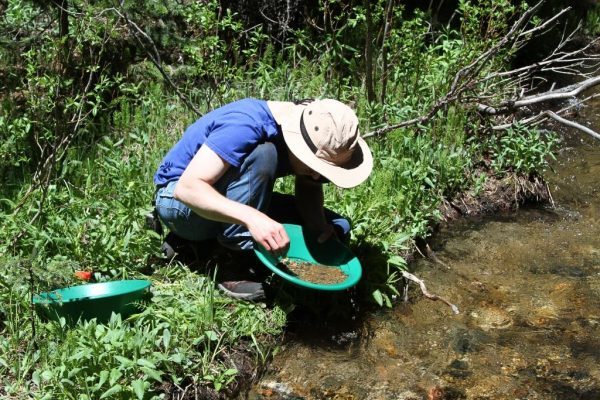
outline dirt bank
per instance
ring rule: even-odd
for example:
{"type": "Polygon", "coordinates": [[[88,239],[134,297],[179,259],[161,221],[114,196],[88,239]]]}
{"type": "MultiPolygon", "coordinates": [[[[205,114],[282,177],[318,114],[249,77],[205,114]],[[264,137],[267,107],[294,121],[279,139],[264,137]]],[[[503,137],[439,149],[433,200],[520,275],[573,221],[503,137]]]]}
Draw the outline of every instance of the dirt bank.
{"type": "Polygon", "coordinates": [[[501,178],[489,175],[478,194],[471,190],[460,194],[451,199],[445,199],[440,208],[443,217],[443,222],[448,222],[464,216],[482,215],[502,211],[512,210],[526,204],[534,203],[541,204],[553,202],[548,186],[544,180],[537,176],[530,177],[514,174],[501,178]]]}

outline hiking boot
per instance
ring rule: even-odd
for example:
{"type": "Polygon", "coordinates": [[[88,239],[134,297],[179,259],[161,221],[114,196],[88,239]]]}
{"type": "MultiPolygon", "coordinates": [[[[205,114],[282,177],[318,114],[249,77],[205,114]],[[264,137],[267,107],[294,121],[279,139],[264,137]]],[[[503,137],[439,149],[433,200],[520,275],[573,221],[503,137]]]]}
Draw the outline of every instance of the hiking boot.
{"type": "Polygon", "coordinates": [[[161,246],[161,252],[165,258],[169,260],[173,258],[177,255],[181,255],[182,254],[186,255],[189,253],[194,256],[197,256],[196,252],[195,247],[197,243],[182,238],[170,231],[166,236],[161,246]]]}
{"type": "Polygon", "coordinates": [[[249,281],[226,281],[218,284],[218,287],[224,294],[230,297],[242,300],[251,301],[256,301],[265,299],[265,292],[262,283],[249,281]]]}
{"type": "Polygon", "coordinates": [[[145,224],[146,228],[152,230],[158,234],[161,235],[163,234],[163,227],[159,218],[158,215],[156,208],[153,208],[152,211],[148,212],[145,216],[145,224]]]}
{"type": "Polygon", "coordinates": [[[164,241],[161,246],[160,250],[163,255],[163,257],[169,260],[173,259],[177,253],[170,243],[166,241],[164,241]]]}

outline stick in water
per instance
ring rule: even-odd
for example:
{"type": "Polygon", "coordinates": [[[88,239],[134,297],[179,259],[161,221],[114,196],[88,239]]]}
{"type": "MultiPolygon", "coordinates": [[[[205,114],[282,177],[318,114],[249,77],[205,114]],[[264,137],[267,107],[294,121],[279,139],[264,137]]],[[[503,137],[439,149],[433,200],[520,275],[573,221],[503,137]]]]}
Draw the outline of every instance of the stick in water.
{"type": "Polygon", "coordinates": [[[423,281],[412,274],[406,271],[402,271],[402,275],[407,279],[416,283],[419,285],[423,295],[427,298],[433,300],[438,300],[443,302],[449,306],[452,310],[454,314],[459,314],[459,310],[458,307],[451,303],[449,301],[442,297],[429,293],[423,281]]]}

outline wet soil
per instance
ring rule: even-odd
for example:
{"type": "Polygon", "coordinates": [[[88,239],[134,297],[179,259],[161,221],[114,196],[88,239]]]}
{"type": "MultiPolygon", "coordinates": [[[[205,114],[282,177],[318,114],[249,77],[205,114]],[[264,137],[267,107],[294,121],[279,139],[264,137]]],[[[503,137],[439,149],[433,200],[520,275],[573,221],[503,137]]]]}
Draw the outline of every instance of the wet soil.
{"type": "Polygon", "coordinates": [[[318,284],[335,284],[343,282],[347,279],[347,275],[340,269],[335,267],[301,261],[285,258],[279,263],[278,267],[284,271],[288,271],[292,274],[305,281],[318,284]]]}

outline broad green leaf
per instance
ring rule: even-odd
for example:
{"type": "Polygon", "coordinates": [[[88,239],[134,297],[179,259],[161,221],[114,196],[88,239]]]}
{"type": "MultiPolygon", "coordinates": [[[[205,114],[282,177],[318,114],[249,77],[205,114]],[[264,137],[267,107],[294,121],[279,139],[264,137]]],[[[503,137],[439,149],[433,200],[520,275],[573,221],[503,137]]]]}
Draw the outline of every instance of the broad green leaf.
{"type": "Polygon", "coordinates": [[[157,371],[157,370],[145,367],[141,367],[141,370],[147,375],[151,378],[158,382],[162,382],[162,377],[159,371],[157,371]]]}
{"type": "Polygon", "coordinates": [[[97,325],[95,331],[95,337],[96,339],[100,339],[105,333],[105,329],[103,325],[97,325]]]}
{"type": "Polygon", "coordinates": [[[37,370],[33,372],[31,379],[35,385],[40,386],[40,374],[38,370],[37,370]]]}
{"type": "Polygon", "coordinates": [[[122,386],[119,384],[117,384],[109,389],[100,396],[100,399],[104,399],[109,397],[113,395],[122,391],[122,386]]]}
{"type": "Polygon", "coordinates": [[[175,363],[180,364],[182,363],[183,359],[182,355],[179,353],[174,353],[176,354],[172,354],[169,358],[169,360],[175,363]]]}
{"type": "Polygon", "coordinates": [[[383,298],[385,302],[386,306],[386,307],[391,308],[392,306],[391,300],[390,299],[388,295],[387,294],[383,294],[383,298]]]}
{"type": "Polygon", "coordinates": [[[71,380],[66,378],[62,378],[60,382],[67,385],[74,386],[75,386],[75,383],[71,380]]]}
{"type": "Polygon", "coordinates": [[[373,291],[372,296],[379,306],[382,306],[383,304],[383,297],[381,292],[378,288],[377,290],[373,291]]]}
{"type": "Polygon", "coordinates": [[[388,258],[388,263],[394,265],[402,267],[406,265],[406,260],[403,258],[399,256],[392,256],[388,258]]]}
{"type": "Polygon", "coordinates": [[[109,371],[106,370],[102,370],[99,375],[99,380],[97,384],[92,388],[95,390],[99,390],[107,380],[109,376],[109,371]]]}
{"type": "Polygon", "coordinates": [[[41,373],[41,377],[43,381],[47,381],[53,378],[54,375],[52,371],[48,370],[46,370],[41,373]]]}
{"type": "Polygon", "coordinates": [[[115,360],[116,358],[120,363],[120,364],[126,368],[128,368],[136,364],[131,360],[125,357],[119,356],[115,356],[115,360]]]}
{"type": "Polygon", "coordinates": [[[122,375],[121,371],[120,370],[116,368],[112,368],[110,372],[110,376],[109,383],[110,385],[114,385],[122,375]]]}
{"type": "Polygon", "coordinates": [[[141,366],[146,367],[152,369],[156,369],[156,365],[148,360],[143,358],[141,358],[137,360],[137,364],[141,366]]]}
{"type": "Polygon", "coordinates": [[[68,378],[72,378],[72,377],[77,375],[82,369],[83,368],[73,368],[68,371],[67,376],[68,378]]]}
{"type": "Polygon", "coordinates": [[[132,387],[134,391],[135,394],[139,400],[143,400],[145,391],[145,383],[143,380],[137,379],[139,380],[134,380],[132,383],[132,387]]]}
{"type": "Polygon", "coordinates": [[[171,334],[169,330],[168,329],[164,329],[162,339],[163,337],[163,344],[166,350],[167,349],[168,351],[169,347],[171,338],[171,334]]]}

